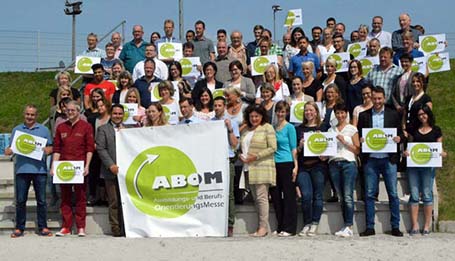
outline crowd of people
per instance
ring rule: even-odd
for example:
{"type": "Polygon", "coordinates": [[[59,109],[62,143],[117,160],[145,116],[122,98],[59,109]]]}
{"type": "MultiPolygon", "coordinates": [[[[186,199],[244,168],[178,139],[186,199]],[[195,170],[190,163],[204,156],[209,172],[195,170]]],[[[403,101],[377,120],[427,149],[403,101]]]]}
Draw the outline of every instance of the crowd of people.
{"type": "MultiPolygon", "coordinates": [[[[245,45],[241,31],[231,31],[229,44],[226,29],[217,30],[217,45],[205,36],[205,22],[196,21],[194,31],[188,30],[184,44],[173,36],[174,24],[172,20],[164,20],[164,35],[154,32],[147,43],[142,25],[133,26],[133,39],[122,46],[120,33],[114,33],[104,50],[97,47],[97,36],[92,33],[87,36],[88,47],[82,55],[100,57],[102,62],[92,65],[93,75],[84,75],[81,92],[72,85],[69,72],[59,72],[56,77],[57,87],[51,93],[50,133],[43,125],[36,122],[37,108],[32,105],[25,106],[23,122],[12,131],[18,130],[47,138],[45,154],[52,155],[52,160],[79,160],[85,162],[85,183],[75,185],[60,185],[60,192],[51,184],[52,206],[61,200],[62,227],[57,236],[71,235],[73,223],[72,197],[75,193],[75,218],[78,236],[85,236],[86,205],[108,205],[110,223],[113,236],[124,236],[117,178],[118,170],[115,152],[115,131],[124,128],[152,127],[181,124],[195,124],[212,120],[224,120],[229,137],[230,175],[228,236],[232,236],[235,218],[235,203],[241,204],[247,192],[251,192],[258,212],[258,228],[251,236],[261,237],[269,234],[269,199],[275,210],[277,226],[273,233],[283,237],[317,235],[324,204],[324,186],[329,181],[332,193],[328,201],[341,203],[344,224],[335,235],[342,237],[353,237],[354,191],[358,177],[364,194],[366,227],[360,236],[375,235],[375,204],[378,194],[379,175],[383,176],[387,191],[391,215],[391,235],[401,237],[399,200],[397,192],[397,172],[407,173],[410,192],[411,235],[430,233],[432,216],[434,168],[406,168],[405,163],[409,153],[406,149],[407,142],[442,142],[442,131],[435,123],[431,98],[427,93],[428,76],[411,71],[412,60],[423,55],[418,49],[418,37],[424,33],[422,26],[412,26],[409,14],[400,14],[399,29],[390,34],[382,29],[383,17],[373,16],[371,28],[363,24],[346,38],[344,24],[328,17],[325,28],[316,26],[311,29],[311,41],[301,27],[289,28],[283,38],[284,46],[273,43],[271,31],[258,24],[253,29],[255,40],[245,45]],[[337,72],[339,61],[331,58],[324,60],[327,54],[346,52],[348,43],[367,42],[369,57],[378,57],[379,63],[364,77],[361,63],[355,59],[350,59],[348,72],[337,72]],[[396,128],[397,136],[392,138],[397,148],[395,153],[364,153],[361,149],[363,128],[396,128]],[[336,156],[304,156],[304,133],[334,132],[337,140],[336,156]],[[184,77],[182,66],[178,60],[158,58],[157,47],[166,42],[182,43],[183,57],[200,57],[199,76],[184,77]],[[251,58],[259,55],[277,55],[277,63],[268,65],[261,76],[253,76],[251,58]],[[290,122],[290,108],[293,101],[305,102],[302,122],[290,122]],[[137,104],[137,112],[133,117],[133,123],[124,124],[124,103],[137,104]],[[297,231],[297,197],[301,200],[304,229],[297,231]],[[419,201],[423,201],[425,222],[421,229],[417,220],[419,201]]],[[[52,236],[46,224],[47,207],[45,198],[47,167],[45,160],[39,161],[18,155],[16,161],[17,219],[12,237],[22,237],[25,227],[25,210],[28,188],[32,181],[37,194],[39,235],[52,236]]],[[[5,155],[13,154],[11,148],[6,148],[5,155]]],[[[55,174],[51,163],[50,174],[55,174]]]]}

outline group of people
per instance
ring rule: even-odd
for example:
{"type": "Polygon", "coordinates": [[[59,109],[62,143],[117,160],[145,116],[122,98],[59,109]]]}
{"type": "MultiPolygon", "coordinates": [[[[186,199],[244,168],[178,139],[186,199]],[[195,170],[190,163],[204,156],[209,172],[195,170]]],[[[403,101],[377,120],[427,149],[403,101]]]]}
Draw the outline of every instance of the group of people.
{"type": "MultiPolygon", "coordinates": [[[[425,93],[429,76],[411,71],[412,60],[423,54],[417,50],[420,31],[411,25],[409,14],[401,14],[399,18],[400,29],[391,34],[382,30],[383,18],[378,16],[373,17],[371,33],[365,24],[351,34],[351,40],[344,39],[345,25],[330,17],[324,29],[318,26],[312,27],[312,41],[300,27],[290,28],[283,38],[285,46],[281,47],[272,42],[272,32],[260,25],[253,26],[255,41],[244,45],[242,33],[238,31],[231,32],[229,45],[226,30],[220,29],[217,33],[216,56],[213,42],[204,36],[205,24],[202,20],[195,23],[195,31],[187,31],[187,41],[182,45],[184,57],[199,57],[202,65],[198,66],[199,76],[186,77],[182,75],[182,65],[174,59],[158,59],[157,46],[165,42],[181,42],[173,36],[174,24],[172,20],[164,20],[164,36],[154,33],[149,44],[143,38],[144,33],[142,25],[133,26],[133,39],[122,46],[120,34],[115,32],[104,50],[97,48],[97,36],[90,33],[87,39],[88,48],[82,55],[102,57],[101,63],[92,65],[93,75],[84,75],[82,94],[71,85],[71,75],[67,72],[59,72],[56,78],[58,87],[51,92],[50,132],[36,121],[37,109],[32,105],[26,105],[24,112],[25,121],[14,129],[45,137],[48,141],[44,154],[52,154],[53,162],[60,160],[84,160],[84,184],[60,185],[61,199],[62,227],[57,236],[70,235],[73,226],[72,195],[74,190],[76,198],[75,218],[78,236],[85,236],[86,204],[93,205],[107,201],[109,209],[109,220],[114,237],[124,235],[117,179],[118,170],[115,151],[115,131],[124,128],[151,127],[180,124],[195,124],[212,120],[224,120],[228,132],[230,164],[229,219],[228,235],[232,237],[235,218],[235,201],[241,201],[243,197],[235,199],[236,191],[251,191],[258,213],[258,228],[251,236],[263,237],[269,233],[269,196],[275,210],[277,221],[275,233],[279,236],[316,236],[323,209],[323,193],[326,181],[330,181],[333,196],[330,201],[341,201],[344,224],[335,235],[343,237],[353,237],[354,193],[357,176],[361,179],[364,193],[366,228],[359,236],[375,235],[375,203],[377,199],[379,176],[383,176],[389,199],[392,235],[401,237],[399,201],[397,191],[397,171],[406,172],[410,190],[411,236],[420,233],[429,235],[432,216],[434,168],[406,168],[404,163],[409,155],[406,146],[407,142],[442,142],[442,131],[435,123],[431,98],[425,93]],[[326,54],[344,52],[351,41],[367,41],[368,45],[368,56],[378,57],[379,63],[364,77],[361,62],[352,58],[347,73],[337,72],[338,61],[331,58],[323,60],[326,54]],[[397,146],[396,153],[363,153],[361,148],[363,128],[396,128],[398,134],[393,139],[397,146]],[[337,139],[337,154],[330,157],[310,157],[304,155],[304,134],[313,132],[334,132],[337,139]],[[251,76],[251,58],[259,55],[278,55],[277,63],[268,65],[262,76],[251,76]],[[293,101],[305,102],[302,122],[289,122],[291,105],[293,101]],[[137,104],[137,113],[133,117],[133,123],[124,124],[124,103],[137,104]],[[296,198],[300,198],[303,215],[303,230],[297,232],[297,203],[296,198]],[[417,222],[419,201],[423,201],[425,221],[422,230],[417,222]]],[[[12,237],[22,236],[25,228],[25,207],[28,188],[32,180],[37,194],[39,234],[45,236],[53,235],[46,226],[46,209],[45,194],[47,167],[45,160],[37,161],[18,155],[16,160],[17,220],[12,237]]],[[[51,186],[53,202],[57,202],[58,196],[55,186],[51,186]]],[[[8,147],[4,153],[11,156],[12,150],[8,147]]],[[[50,174],[55,175],[51,163],[50,174]]]]}

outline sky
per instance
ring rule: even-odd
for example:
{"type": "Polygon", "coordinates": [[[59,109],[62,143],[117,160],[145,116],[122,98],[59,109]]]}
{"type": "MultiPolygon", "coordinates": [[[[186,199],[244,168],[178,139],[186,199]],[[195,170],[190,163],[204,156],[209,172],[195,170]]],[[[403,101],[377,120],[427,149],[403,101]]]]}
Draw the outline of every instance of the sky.
{"type": "MultiPolygon", "coordinates": [[[[203,20],[206,24],[206,35],[210,38],[215,39],[217,29],[223,28],[230,32],[237,29],[244,33],[244,42],[253,40],[252,29],[255,24],[261,24],[273,31],[273,16],[272,5],[277,4],[284,10],[276,13],[277,40],[285,33],[284,22],[287,10],[303,8],[303,23],[302,27],[306,33],[310,34],[311,27],[318,25],[323,26],[327,17],[334,16],[338,21],[346,24],[347,34],[362,24],[371,25],[371,18],[376,15],[384,16],[384,30],[392,32],[398,28],[398,17],[400,13],[405,12],[410,14],[413,24],[420,24],[425,27],[427,34],[436,33],[446,33],[455,38],[455,30],[450,20],[455,9],[455,1],[451,0],[384,0],[380,1],[360,0],[319,0],[315,1],[289,0],[183,0],[184,24],[185,30],[193,29],[195,20],[203,20]]],[[[28,48],[26,42],[21,46],[13,43],[27,41],[32,45],[31,49],[37,49],[35,41],[39,41],[42,46],[53,40],[52,35],[64,36],[69,39],[71,31],[71,17],[64,14],[64,0],[17,0],[15,1],[2,1],[2,7],[0,11],[0,71],[8,70],[8,65],[3,63],[14,59],[2,59],[2,55],[11,57],[19,53],[25,54],[23,60],[28,54],[24,49],[28,48]],[[36,40],[34,35],[28,37],[38,31],[42,33],[40,40],[36,40]]],[[[163,21],[168,18],[173,19],[176,23],[175,35],[178,35],[178,0],[157,1],[153,0],[83,0],[82,14],[77,17],[78,47],[78,52],[82,51],[85,35],[92,31],[102,35],[122,21],[126,19],[126,40],[131,40],[131,29],[134,24],[143,24],[145,32],[146,40],[154,30],[162,33],[163,21]]],[[[40,55],[43,63],[55,60],[57,65],[59,56],[69,57],[71,49],[60,45],[71,45],[69,40],[49,49],[41,48],[40,55]]],[[[29,50],[36,61],[37,55],[29,50]]],[[[10,61],[11,67],[19,67],[10,61]]]]}

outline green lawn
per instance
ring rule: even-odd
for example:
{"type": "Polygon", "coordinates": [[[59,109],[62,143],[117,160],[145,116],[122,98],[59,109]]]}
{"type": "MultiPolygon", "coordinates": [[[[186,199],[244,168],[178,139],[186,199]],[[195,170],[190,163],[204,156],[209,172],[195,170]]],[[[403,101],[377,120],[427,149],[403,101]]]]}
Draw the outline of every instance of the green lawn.
{"type": "MultiPolygon", "coordinates": [[[[443,129],[444,139],[444,148],[450,154],[444,161],[444,168],[437,172],[437,182],[439,193],[440,220],[455,220],[455,163],[453,159],[455,151],[455,106],[453,106],[455,99],[455,90],[452,90],[452,84],[455,84],[455,70],[447,72],[431,74],[430,79],[430,83],[428,91],[433,100],[434,111],[436,116],[437,124],[443,129]]],[[[56,72],[25,73],[20,72],[16,73],[0,73],[0,105],[0,132],[10,132],[13,127],[22,121],[22,111],[25,104],[29,103],[33,103],[39,107],[39,118],[40,123],[48,117],[50,107],[49,96],[50,90],[56,86],[54,78],[56,72]]],[[[455,69],[455,60],[451,60],[451,67],[455,69]]]]}

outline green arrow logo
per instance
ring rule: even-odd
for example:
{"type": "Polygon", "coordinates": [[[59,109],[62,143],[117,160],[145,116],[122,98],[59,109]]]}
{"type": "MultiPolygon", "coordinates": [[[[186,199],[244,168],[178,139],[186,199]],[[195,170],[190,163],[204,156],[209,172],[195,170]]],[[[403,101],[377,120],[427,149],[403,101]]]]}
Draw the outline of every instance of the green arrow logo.
{"type": "Polygon", "coordinates": [[[36,150],[36,145],[35,140],[31,135],[25,134],[21,134],[16,140],[16,146],[17,150],[23,154],[29,154],[36,150]]]}
{"type": "Polygon", "coordinates": [[[415,144],[411,150],[410,155],[410,156],[413,162],[414,162],[419,165],[424,165],[428,163],[431,160],[432,156],[431,148],[428,145],[424,144],[416,144],[416,146],[415,144]]]}
{"type": "Polygon", "coordinates": [[[371,150],[378,151],[382,149],[386,146],[387,142],[387,138],[385,134],[382,130],[378,129],[371,129],[373,130],[369,131],[367,135],[365,140],[367,145],[371,150]]]}

